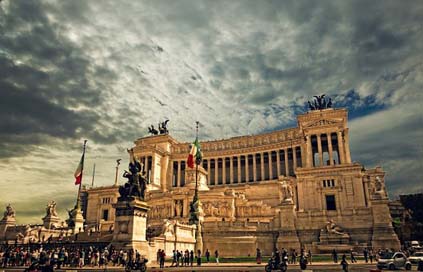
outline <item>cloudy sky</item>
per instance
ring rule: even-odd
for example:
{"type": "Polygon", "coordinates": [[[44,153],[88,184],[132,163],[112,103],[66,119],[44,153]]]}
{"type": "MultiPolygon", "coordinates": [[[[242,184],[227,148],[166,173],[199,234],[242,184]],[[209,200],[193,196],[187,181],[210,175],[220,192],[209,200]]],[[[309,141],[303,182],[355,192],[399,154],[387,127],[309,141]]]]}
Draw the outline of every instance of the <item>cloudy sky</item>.
{"type": "Polygon", "coordinates": [[[345,107],[349,109],[352,158],[370,167],[381,165],[387,172],[386,183],[391,195],[422,191],[423,143],[423,1],[197,1],[131,1],[2,0],[0,4],[0,206],[11,203],[17,211],[18,223],[40,222],[47,201],[55,199],[62,219],[74,203],[77,189],[73,184],[73,173],[79,161],[84,139],[88,139],[85,182],[91,183],[92,166],[96,164],[96,186],[113,184],[115,160],[120,157],[127,161],[126,147],[130,147],[135,139],[147,135],[147,126],[168,118],[172,136],[181,141],[192,141],[195,119],[202,123],[200,139],[215,139],[258,133],[295,126],[295,115],[306,111],[305,104],[313,95],[325,93],[333,98],[335,107],[345,107]]]}

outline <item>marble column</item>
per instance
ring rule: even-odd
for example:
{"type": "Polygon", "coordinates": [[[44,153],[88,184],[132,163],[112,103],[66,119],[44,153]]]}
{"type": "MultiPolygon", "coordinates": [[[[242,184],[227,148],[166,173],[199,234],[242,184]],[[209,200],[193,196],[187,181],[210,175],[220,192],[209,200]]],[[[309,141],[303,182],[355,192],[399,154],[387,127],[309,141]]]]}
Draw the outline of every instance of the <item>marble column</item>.
{"type": "Polygon", "coordinates": [[[296,151],[296,147],[295,145],[292,149],[293,159],[293,166],[294,172],[295,174],[295,170],[297,167],[297,162],[296,151]]]}
{"type": "Polygon", "coordinates": [[[347,127],[344,131],[344,139],[345,157],[346,163],[351,163],[351,159],[349,143],[349,131],[347,127]]]}
{"type": "Polygon", "coordinates": [[[218,158],[215,158],[215,185],[216,185],[220,184],[218,183],[219,179],[218,174],[218,163],[219,165],[218,160],[218,158]]]}
{"type": "MultiPolygon", "coordinates": [[[[178,165],[177,172],[177,184],[176,184],[177,186],[175,187],[181,187],[181,161],[177,161],[178,165]]],[[[148,159],[145,160],[148,161],[148,159]]]]}
{"type": "Polygon", "coordinates": [[[230,184],[233,184],[234,181],[233,176],[233,157],[230,157],[230,184]]]}
{"type": "Polygon", "coordinates": [[[210,164],[210,159],[208,159],[207,162],[207,168],[208,176],[207,178],[209,186],[211,183],[210,179],[210,175],[211,171],[210,168],[211,162],[210,164]]]}
{"type": "Polygon", "coordinates": [[[269,179],[272,180],[273,178],[273,173],[272,158],[272,151],[268,152],[268,164],[269,168],[268,166],[269,172],[269,179]]]}
{"type": "Polygon", "coordinates": [[[261,165],[260,163],[261,169],[261,180],[265,180],[264,171],[264,153],[262,153],[264,152],[260,153],[260,159],[261,165]]]}
{"type": "Polygon", "coordinates": [[[333,149],[332,144],[331,133],[327,133],[328,146],[328,150],[329,154],[330,165],[333,165],[334,164],[333,155],[333,149]]]}
{"type": "Polygon", "coordinates": [[[319,133],[317,136],[318,152],[319,162],[319,166],[323,166],[324,165],[323,162],[323,156],[322,147],[321,140],[321,136],[319,133]]]}
{"type": "Polygon", "coordinates": [[[342,132],[340,131],[338,131],[337,134],[338,148],[339,154],[338,154],[342,165],[346,163],[345,158],[345,153],[343,141],[342,132]]]}
{"type": "Polygon", "coordinates": [[[249,180],[249,168],[248,159],[248,155],[249,154],[245,155],[245,178],[246,184],[249,180]]]}
{"type": "Polygon", "coordinates": [[[306,166],[309,167],[313,167],[313,153],[312,148],[311,135],[307,135],[306,138],[307,142],[306,147],[307,145],[306,166]]]}
{"type": "Polygon", "coordinates": [[[239,155],[237,159],[237,177],[238,175],[237,183],[241,183],[241,156],[239,155]]]}
{"type": "Polygon", "coordinates": [[[256,169],[257,171],[256,162],[256,154],[253,154],[253,181],[256,182],[257,180],[257,173],[256,169]]]}
{"type": "Polygon", "coordinates": [[[277,178],[280,174],[280,151],[278,150],[276,150],[276,154],[277,170],[277,178]]]}
{"type": "Polygon", "coordinates": [[[226,158],[221,159],[223,160],[222,163],[222,184],[226,184],[226,158]]]}
{"type": "Polygon", "coordinates": [[[285,168],[285,176],[289,176],[289,168],[288,153],[288,148],[286,148],[285,150],[284,148],[284,152],[285,168]]]}
{"type": "Polygon", "coordinates": [[[151,176],[151,172],[149,170],[149,156],[146,156],[145,163],[145,169],[146,173],[148,180],[147,178],[147,183],[150,183],[151,176]]]}

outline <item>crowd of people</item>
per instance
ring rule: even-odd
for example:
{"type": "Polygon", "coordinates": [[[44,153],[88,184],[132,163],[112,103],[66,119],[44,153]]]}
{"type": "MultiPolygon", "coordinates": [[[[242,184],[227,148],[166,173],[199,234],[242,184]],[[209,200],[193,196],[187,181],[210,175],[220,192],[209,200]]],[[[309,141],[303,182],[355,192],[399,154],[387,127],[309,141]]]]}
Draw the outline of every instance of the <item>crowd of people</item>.
{"type": "Polygon", "coordinates": [[[58,269],[65,267],[80,267],[87,266],[105,268],[109,265],[116,266],[126,266],[127,264],[146,261],[138,251],[128,250],[116,250],[112,247],[99,247],[89,246],[85,247],[67,246],[55,246],[43,247],[43,245],[36,247],[9,245],[0,247],[0,263],[2,267],[25,266],[29,266],[34,263],[51,266],[58,269]]]}
{"type": "MultiPolygon", "coordinates": [[[[172,260],[170,267],[187,266],[193,266],[195,258],[196,265],[201,266],[202,262],[202,254],[201,250],[197,250],[195,254],[193,250],[173,250],[171,258],[172,260]]],[[[165,261],[166,257],[165,251],[160,248],[157,252],[157,262],[160,266],[160,268],[164,268],[165,261]]],[[[210,262],[210,258],[211,254],[207,248],[203,256],[206,258],[206,263],[210,262]]],[[[219,262],[219,253],[216,249],[214,253],[215,260],[218,265],[219,262]]]]}

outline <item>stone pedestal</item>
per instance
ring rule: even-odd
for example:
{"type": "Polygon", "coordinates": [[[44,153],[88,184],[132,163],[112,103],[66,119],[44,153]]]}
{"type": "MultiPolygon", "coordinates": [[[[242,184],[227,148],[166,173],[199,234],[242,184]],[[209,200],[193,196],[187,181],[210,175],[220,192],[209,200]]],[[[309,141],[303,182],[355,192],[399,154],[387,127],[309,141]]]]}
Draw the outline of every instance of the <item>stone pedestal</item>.
{"type": "Polygon", "coordinates": [[[392,224],[392,220],[389,209],[388,205],[389,199],[376,199],[371,201],[371,207],[373,215],[373,225],[372,248],[392,248],[396,250],[399,250],[401,246],[398,238],[393,228],[392,224]]]}
{"type": "MultiPolygon", "coordinates": [[[[50,229],[60,227],[61,223],[61,219],[60,218],[56,216],[49,215],[43,218],[42,217],[44,227],[47,229],[50,229]]],[[[83,225],[83,220],[82,223],[83,225]]],[[[82,214],[81,215],[82,217],[82,214]]]]}
{"type": "MultiPolygon", "coordinates": [[[[199,191],[208,191],[210,190],[207,184],[207,172],[203,167],[199,166],[198,169],[198,174],[197,178],[198,188],[199,191]]],[[[189,188],[190,189],[195,189],[195,185],[196,183],[195,179],[196,175],[196,168],[192,169],[188,167],[188,168],[185,169],[185,180],[186,182],[185,187],[189,188]]]]}
{"type": "Polygon", "coordinates": [[[149,209],[147,203],[135,197],[131,197],[127,199],[119,199],[115,206],[116,210],[116,214],[112,244],[115,248],[128,250],[131,249],[136,250],[143,255],[148,256],[148,243],[146,239],[147,219],[147,213],[149,209]]]}
{"type": "Polygon", "coordinates": [[[292,248],[298,250],[301,248],[300,242],[297,233],[295,223],[296,219],[295,210],[295,205],[289,201],[285,201],[279,206],[280,210],[280,226],[279,235],[277,239],[277,245],[278,249],[283,248],[288,249],[292,248]]]}
{"type": "Polygon", "coordinates": [[[10,227],[12,227],[16,225],[16,219],[13,217],[4,217],[0,222],[0,240],[1,240],[5,239],[7,230],[10,227]]]}

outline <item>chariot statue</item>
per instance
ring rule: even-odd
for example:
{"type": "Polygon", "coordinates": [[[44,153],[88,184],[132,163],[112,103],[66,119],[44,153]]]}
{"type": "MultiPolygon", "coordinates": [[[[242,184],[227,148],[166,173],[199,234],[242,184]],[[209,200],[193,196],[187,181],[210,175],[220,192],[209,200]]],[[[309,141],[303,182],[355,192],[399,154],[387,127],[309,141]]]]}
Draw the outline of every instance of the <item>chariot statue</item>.
{"type": "Polygon", "coordinates": [[[326,99],[326,95],[324,94],[321,95],[317,96],[314,96],[314,101],[312,102],[308,101],[308,104],[309,110],[321,110],[325,109],[333,107],[332,106],[332,101],[330,97],[327,101],[326,99]]]}

